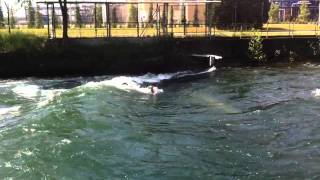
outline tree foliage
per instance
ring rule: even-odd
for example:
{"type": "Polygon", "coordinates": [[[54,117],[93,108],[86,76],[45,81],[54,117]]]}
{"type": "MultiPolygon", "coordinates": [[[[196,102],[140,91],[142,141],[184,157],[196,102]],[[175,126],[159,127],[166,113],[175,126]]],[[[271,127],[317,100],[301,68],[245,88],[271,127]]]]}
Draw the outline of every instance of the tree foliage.
{"type": "Polygon", "coordinates": [[[238,27],[245,25],[251,27],[258,28],[262,28],[263,23],[267,21],[268,19],[268,15],[269,7],[270,5],[269,0],[223,0],[220,6],[218,6],[215,10],[216,21],[219,27],[223,28],[238,27]]]}
{"type": "Polygon", "coordinates": [[[76,5],[75,20],[77,21],[75,23],[76,27],[81,28],[82,26],[82,21],[81,16],[80,9],[79,5],[76,5]]]}
{"type": "Polygon", "coordinates": [[[111,20],[113,29],[114,28],[118,27],[117,26],[118,20],[117,9],[118,8],[114,7],[112,9],[111,20]]]}
{"type": "Polygon", "coordinates": [[[266,60],[266,56],[264,52],[263,51],[263,43],[262,45],[263,40],[261,36],[254,33],[254,36],[252,36],[249,42],[248,52],[249,56],[249,57],[252,61],[263,62],[266,60]]]}
{"type": "Polygon", "coordinates": [[[279,20],[279,5],[275,3],[272,3],[270,9],[268,13],[269,18],[268,22],[273,23],[277,23],[279,20]]]}
{"type": "Polygon", "coordinates": [[[170,27],[173,27],[174,23],[174,11],[173,6],[170,6],[169,17],[169,21],[170,27]]]}
{"type": "Polygon", "coordinates": [[[103,23],[102,7],[103,6],[98,5],[96,8],[96,24],[97,28],[101,28],[103,23]]]}
{"type": "Polygon", "coordinates": [[[128,27],[130,28],[135,27],[137,26],[137,22],[136,22],[138,18],[138,8],[133,4],[131,4],[129,8],[129,22],[128,27]]]}
{"type": "Polygon", "coordinates": [[[11,7],[10,12],[10,26],[13,30],[15,28],[16,24],[16,19],[15,18],[13,9],[11,7]]]}
{"type": "Polygon", "coordinates": [[[27,15],[28,19],[27,17],[28,21],[28,28],[34,28],[35,26],[35,10],[33,6],[32,7],[32,3],[31,0],[29,0],[27,3],[28,15],[27,13],[28,17],[27,15]]]}
{"type": "Polygon", "coordinates": [[[40,12],[40,8],[41,7],[37,6],[35,17],[35,19],[36,23],[35,21],[36,28],[43,28],[43,21],[42,14],[40,12]]]}
{"type": "Polygon", "coordinates": [[[215,3],[208,3],[207,7],[207,11],[209,12],[206,12],[207,16],[206,20],[206,24],[209,25],[207,26],[215,24],[215,15],[216,7],[215,3]]]}
{"type": "Polygon", "coordinates": [[[200,23],[199,19],[199,15],[198,4],[195,5],[195,6],[193,18],[193,26],[195,27],[199,27],[200,23]]]}
{"type": "Polygon", "coordinates": [[[180,19],[180,23],[183,24],[187,23],[186,22],[186,13],[185,15],[186,11],[185,13],[185,8],[186,7],[182,6],[180,12],[181,12],[180,17],[181,15],[180,19]]]}
{"type": "Polygon", "coordinates": [[[149,6],[148,15],[148,22],[150,25],[150,27],[153,27],[154,20],[153,13],[154,13],[153,10],[153,6],[152,2],[149,6]]]}
{"type": "Polygon", "coordinates": [[[308,6],[306,2],[303,2],[300,6],[300,10],[297,20],[298,23],[307,23],[309,21],[310,15],[310,11],[308,6]]]}
{"type": "MultiPolygon", "coordinates": [[[[3,10],[2,10],[2,7],[0,2],[0,28],[2,28],[5,27],[4,15],[3,15],[3,10]]],[[[1,1],[0,1],[1,2],[1,1]]]]}

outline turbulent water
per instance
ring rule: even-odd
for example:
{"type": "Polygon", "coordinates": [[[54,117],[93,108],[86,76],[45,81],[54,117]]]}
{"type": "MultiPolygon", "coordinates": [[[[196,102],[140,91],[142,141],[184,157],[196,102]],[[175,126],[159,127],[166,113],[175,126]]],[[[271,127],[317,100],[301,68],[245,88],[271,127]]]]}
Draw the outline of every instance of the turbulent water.
{"type": "Polygon", "coordinates": [[[313,64],[304,64],[294,67],[226,68],[200,73],[184,72],[157,75],[149,74],[134,77],[122,76],[110,76],[86,78],[4,80],[0,81],[0,179],[174,179],[320,179],[320,88],[320,66],[313,64]],[[151,95],[150,84],[157,85],[160,89],[158,95],[151,95]]]}

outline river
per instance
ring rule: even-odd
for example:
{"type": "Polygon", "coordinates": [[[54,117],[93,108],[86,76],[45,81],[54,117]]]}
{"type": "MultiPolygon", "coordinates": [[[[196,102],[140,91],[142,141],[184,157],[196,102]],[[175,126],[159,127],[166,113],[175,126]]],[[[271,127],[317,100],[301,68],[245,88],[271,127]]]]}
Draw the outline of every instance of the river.
{"type": "Polygon", "coordinates": [[[201,74],[194,74],[187,72],[169,74],[134,76],[106,76],[82,78],[73,78],[0,80],[0,179],[7,179],[179,179],[320,179],[320,89],[320,64],[303,64],[295,66],[258,67],[242,68],[223,68],[201,74]],[[147,86],[151,84],[157,85],[163,91],[156,95],[151,95],[147,86]]]}

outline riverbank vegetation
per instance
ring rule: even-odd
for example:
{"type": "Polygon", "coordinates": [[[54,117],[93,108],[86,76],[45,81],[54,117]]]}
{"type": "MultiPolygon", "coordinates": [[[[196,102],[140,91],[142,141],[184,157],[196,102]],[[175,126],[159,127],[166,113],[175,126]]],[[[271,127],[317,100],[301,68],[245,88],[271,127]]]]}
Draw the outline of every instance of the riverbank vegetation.
{"type": "Polygon", "coordinates": [[[28,34],[16,32],[17,33],[6,34],[8,33],[0,33],[0,53],[8,53],[20,51],[31,53],[34,51],[37,51],[41,49],[45,46],[46,40],[45,38],[37,36],[33,34],[28,34]]]}

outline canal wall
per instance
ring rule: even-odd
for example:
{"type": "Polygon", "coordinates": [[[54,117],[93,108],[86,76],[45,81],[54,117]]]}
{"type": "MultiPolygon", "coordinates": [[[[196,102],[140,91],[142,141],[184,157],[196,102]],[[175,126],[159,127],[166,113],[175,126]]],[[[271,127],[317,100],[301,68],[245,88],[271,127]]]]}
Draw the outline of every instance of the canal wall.
{"type": "Polygon", "coordinates": [[[248,46],[250,39],[228,38],[126,38],[96,39],[70,39],[67,43],[60,40],[50,40],[41,48],[30,52],[20,51],[0,53],[0,77],[4,78],[9,77],[15,77],[36,76],[40,77],[53,76],[80,76],[110,74],[141,74],[149,72],[156,73],[173,72],[182,70],[197,69],[202,68],[207,65],[201,59],[192,57],[192,54],[216,54],[224,57],[223,60],[216,62],[216,66],[220,67],[227,66],[239,66],[266,65],[276,63],[289,63],[305,61],[318,61],[320,57],[320,40],[316,38],[305,37],[297,38],[286,38],[263,39],[263,51],[267,57],[265,63],[257,62],[249,58],[248,51],[248,46]]]}

